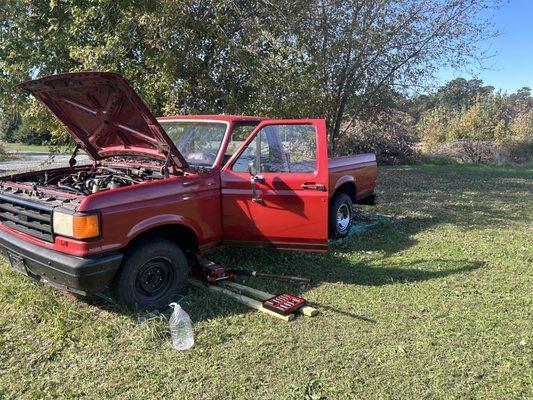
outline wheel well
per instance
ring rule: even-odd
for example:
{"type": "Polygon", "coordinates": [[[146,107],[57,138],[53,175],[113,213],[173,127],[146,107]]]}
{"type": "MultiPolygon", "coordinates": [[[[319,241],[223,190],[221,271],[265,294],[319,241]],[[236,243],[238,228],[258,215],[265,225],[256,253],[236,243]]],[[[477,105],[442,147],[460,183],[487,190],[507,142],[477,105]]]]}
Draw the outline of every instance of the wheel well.
{"type": "Polygon", "coordinates": [[[340,193],[344,193],[348,195],[351,199],[352,203],[356,203],[356,188],[354,183],[352,182],[346,182],[338,187],[331,199],[335,198],[336,195],[340,193]]]}
{"type": "Polygon", "coordinates": [[[187,254],[192,254],[198,252],[198,241],[194,232],[191,228],[183,225],[172,224],[170,225],[165,225],[156,227],[143,232],[129,242],[128,247],[134,246],[141,241],[156,238],[162,238],[167,239],[175,243],[187,254]]]}

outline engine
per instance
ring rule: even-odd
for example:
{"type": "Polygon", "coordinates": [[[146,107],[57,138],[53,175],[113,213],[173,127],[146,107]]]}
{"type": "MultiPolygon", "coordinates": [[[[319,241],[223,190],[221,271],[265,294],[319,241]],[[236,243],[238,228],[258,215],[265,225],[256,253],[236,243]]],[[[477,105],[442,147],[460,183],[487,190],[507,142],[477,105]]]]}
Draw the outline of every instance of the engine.
{"type": "Polygon", "coordinates": [[[80,170],[72,173],[61,173],[54,174],[46,172],[35,182],[31,182],[38,186],[59,189],[59,190],[81,195],[86,195],[99,192],[159,179],[163,178],[162,174],[158,171],[146,168],[129,168],[102,166],[98,166],[93,168],[80,170]]]}

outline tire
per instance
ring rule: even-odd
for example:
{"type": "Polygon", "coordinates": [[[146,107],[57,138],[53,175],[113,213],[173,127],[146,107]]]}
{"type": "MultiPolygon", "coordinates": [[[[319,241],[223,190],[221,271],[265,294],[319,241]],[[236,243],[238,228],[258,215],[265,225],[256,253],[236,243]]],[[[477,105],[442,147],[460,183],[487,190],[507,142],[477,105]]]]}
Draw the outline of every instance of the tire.
{"type": "Polygon", "coordinates": [[[328,223],[329,227],[329,237],[332,239],[341,239],[347,236],[352,225],[353,209],[353,204],[351,199],[346,193],[339,193],[330,202],[328,223]]]}
{"type": "Polygon", "coordinates": [[[111,286],[111,294],[116,302],[127,307],[142,309],[160,309],[165,307],[183,291],[187,282],[189,268],[185,254],[175,243],[164,239],[153,239],[149,241],[139,242],[132,250],[126,254],[121,266],[114,279],[111,286]]]}

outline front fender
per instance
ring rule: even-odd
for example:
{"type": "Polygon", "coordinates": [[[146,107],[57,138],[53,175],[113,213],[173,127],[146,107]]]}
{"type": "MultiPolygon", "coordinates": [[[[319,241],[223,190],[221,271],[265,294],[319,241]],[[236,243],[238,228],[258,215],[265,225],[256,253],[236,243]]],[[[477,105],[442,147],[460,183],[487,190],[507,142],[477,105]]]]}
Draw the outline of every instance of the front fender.
{"type": "Polygon", "coordinates": [[[202,231],[199,225],[194,220],[180,215],[172,214],[163,214],[154,216],[141,221],[132,227],[127,234],[128,242],[137,236],[151,229],[167,225],[179,225],[184,226],[192,230],[196,236],[198,238],[202,237],[202,231]]]}

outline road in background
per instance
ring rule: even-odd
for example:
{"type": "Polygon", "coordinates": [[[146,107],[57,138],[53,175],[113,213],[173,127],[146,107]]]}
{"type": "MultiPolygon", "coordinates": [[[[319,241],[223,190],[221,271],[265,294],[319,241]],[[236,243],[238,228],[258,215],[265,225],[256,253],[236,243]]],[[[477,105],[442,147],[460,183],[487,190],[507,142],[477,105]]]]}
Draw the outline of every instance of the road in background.
{"type": "MultiPolygon", "coordinates": [[[[29,170],[38,170],[46,168],[52,168],[64,166],[68,166],[68,162],[70,158],[70,154],[60,154],[50,155],[49,153],[41,152],[30,152],[20,151],[15,153],[18,157],[8,160],[0,162],[0,174],[8,171],[29,170]]],[[[79,155],[76,159],[79,165],[84,164],[89,162],[89,158],[85,155],[79,155]]]]}

